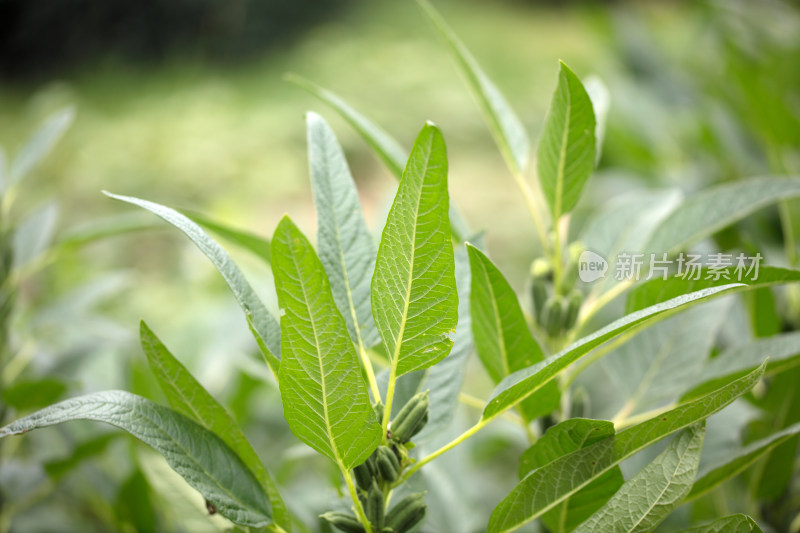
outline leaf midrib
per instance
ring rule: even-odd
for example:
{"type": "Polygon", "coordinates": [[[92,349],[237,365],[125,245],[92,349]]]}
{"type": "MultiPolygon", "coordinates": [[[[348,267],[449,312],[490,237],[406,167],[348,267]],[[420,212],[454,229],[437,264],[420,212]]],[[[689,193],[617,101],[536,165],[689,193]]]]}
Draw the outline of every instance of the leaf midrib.
{"type": "MultiPolygon", "coordinates": [[[[335,460],[339,466],[344,465],[334,438],[330,421],[328,409],[326,379],[320,350],[319,338],[316,325],[316,321],[311,312],[306,285],[302,276],[298,274],[298,282],[302,290],[304,303],[309,313],[310,322],[314,337],[314,343],[320,375],[320,382],[322,397],[323,416],[325,421],[327,435],[335,460]]],[[[294,246],[290,246],[291,256],[292,261],[296,270],[299,274],[301,270],[300,266],[294,246]]]]}
{"type": "Polygon", "coordinates": [[[566,156],[570,127],[571,105],[571,96],[569,87],[569,83],[565,75],[566,85],[565,97],[566,101],[566,109],[564,131],[562,135],[562,141],[560,149],[556,186],[556,194],[553,217],[556,223],[560,217],[563,205],[563,197],[564,179],[566,160],[566,156]]]}
{"type": "Polygon", "coordinates": [[[691,442],[680,456],[671,476],[662,490],[657,497],[637,521],[628,530],[629,533],[635,531],[639,524],[646,518],[661,499],[669,488],[674,484],[672,478],[678,470],[683,462],[685,457],[690,451],[692,447],[691,442]]]}

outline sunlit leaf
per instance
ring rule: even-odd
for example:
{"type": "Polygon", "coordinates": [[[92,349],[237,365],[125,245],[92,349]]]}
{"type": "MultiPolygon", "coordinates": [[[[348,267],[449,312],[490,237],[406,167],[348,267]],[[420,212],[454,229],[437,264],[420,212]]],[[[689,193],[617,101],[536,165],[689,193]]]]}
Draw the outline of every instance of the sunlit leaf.
{"type": "Polygon", "coordinates": [[[107,391],[74,398],[55,404],[16,421],[0,429],[0,438],[24,433],[31,430],[77,419],[100,421],[119,427],[155,449],[165,458],[172,468],[214,505],[222,515],[236,523],[258,527],[272,523],[272,510],[268,499],[255,476],[235,453],[216,435],[184,416],[168,408],[124,391],[107,391]]]}
{"type": "Polygon", "coordinates": [[[365,461],[381,440],[381,428],[371,405],[356,353],[344,320],[337,308],[323,266],[307,239],[288,217],[283,217],[272,239],[273,274],[283,315],[281,321],[283,348],[279,382],[285,417],[293,433],[312,448],[329,457],[343,468],[348,469],[365,461]]]}

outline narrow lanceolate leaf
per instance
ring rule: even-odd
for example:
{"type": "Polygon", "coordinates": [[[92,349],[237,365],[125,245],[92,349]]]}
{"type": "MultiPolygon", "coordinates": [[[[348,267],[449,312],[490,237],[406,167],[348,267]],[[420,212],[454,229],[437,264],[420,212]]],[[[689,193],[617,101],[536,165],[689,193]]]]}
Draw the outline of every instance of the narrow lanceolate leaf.
{"type": "Polygon", "coordinates": [[[706,289],[683,295],[628,315],[577,341],[560,352],[532,366],[515,372],[502,380],[492,394],[483,412],[483,419],[491,419],[520,402],[538,390],[571,364],[607,340],[648,322],[653,323],[670,315],[674,310],[698,303],[708,298],[732,292],[744,285],[731,284],[726,286],[706,289]]]}
{"type": "Polygon", "coordinates": [[[751,389],[763,375],[765,364],[754,371],[705,396],[684,404],[591,445],[561,457],[533,471],[519,483],[493,511],[488,530],[493,533],[514,530],[545,513],[576,493],[632,455],[671,434],[703,420],[720,410],[751,389]]]}
{"type": "Polygon", "coordinates": [[[370,347],[381,341],[372,317],[370,302],[370,282],[373,275],[376,251],[375,246],[364,219],[357,191],[343,152],[333,132],[321,117],[314,113],[308,113],[307,120],[310,171],[318,222],[318,254],[329,279],[336,304],[346,321],[351,338],[360,346],[370,347]]]}
{"type": "Polygon", "coordinates": [[[698,476],[687,499],[694,499],[706,493],[722,483],[736,476],[747,468],[760,458],[775,448],[788,441],[800,433],[800,422],[758,441],[752,442],[721,463],[705,468],[698,476]]]}
{"type": "Polygon", "coordinates": [[[701,423],[688,428],[676,436],[661,454],[626,483],[622,487],[603,507],[575,529],[575,533],[590,533],[600,531],[611,533],[645,533],[653,530],[681,503],[690,490],[699,465],[704,437],[705,425],[701,423]]]}
{"type": "Polygon", "coordinates": [[[800,178],[766,177],[717,186],[703,191],[688,198],[665,219],[653,233],[645,250],[659,253],[675,251],[690,245],[759,209],[783,199],[800,196],[800,178]]]}
{"type": "Polygon", "coordinates": [[[279,382],[285,417],[293,433],[312,448],[334,460],[342,468],[349,469],[367,459],[381,440],[381,428],[370,402],[358,360],[344,320],[337,308],[323,266],[306,238],[288,217],[284,217],[278,226],[272,241],[273,268],[279,303],[283,313],[281,324],[283,348],[279,382]]]}
{"type": "Polygon", "coordinates": [[[255,255],[268,263],[270,262],[270,245],[269,240],[246,230],[236,228],[198,212],[183,209],[182,213],[201,226],[207,229],[221,237],[251,252],[255,255]]]}
{"type": "Polygon", "coordinates": [[[595,158],[596,162],[600,160],[606,127],[606,121],[611,102],[610,91],[603,81],[598,76],[590,76],[583,85],[593,104],[593,109],[596,121],[596,154],[595,158]]]}
{"type": "Polygon", "coordinates": [[[163,455],[171,467],[215,506],[219,513],[235,523],[256,527],[262,527],[272,522],[272,510],[268,499],[255,476],[242,461],[218,436],[177,412],[125,391],[106,391],[78,397],[55,404],[14,422],[0,429],[0,438],[68,421],[81,419],[104,422],[125,430],[163,455]]]}
{"type": "Polygon", "coordinates": [[[286,79],[302,88],[332,107],[348,122],[373,149],[390,170],[397,178],[401,178],[407,157],[407,151],[387,132],[352,107],[336,94],[306,79],[294,74],[288,74],[286,79]]]}
{"type": "Polygon", "coordinates": [[[144,322],[140,323],[141,344],[148,359],[148,363],[171,407],[176,411],[190,418],[221,438],[239,457],[253,473],[266,493],[270,501],[275,522],[286,530],[291,532],[291,518],[275,483],[238,425],[228,413],[169,351],[166,347],[144,322]]]}
{"type": "MultiPolygon", "coordinates": [[[[471,245],[467,245],[472,273],[471,308],[473,334],[478,355],[491,378],[497,383],[512,373],[544,360],[543,352],[529,330],[515,293],[498,268],[481,252],[471,245]]],[[[560,404],[560,395],[557,384],[553,381],[521,403],[521,410],[528,421],[549,413],[558,408],[560,404]]]]}
{"type": "MultiPolygon", "coordinates": [[[[613,436],[615,432],[613,423],[608,421],[575,418],[564,421],[552,427],[521,456],[519,470],[520,478],[524,478],[528,473],[578,449],[584,448],[606,438],[613,436]]],[[[625,481],[619,466],[615,466],[572,496],[566,499],[542,516],[543,521],[552,532],[568,533],[602,507],[619,489],[625,481]]]]}
{"type": "Polygon", "coordinates": [[[558,84],[548,112],[538,150],[538,173],[543,192],[555,221],[574,207],[578,201],[583,188],[594,168],[596,149],[595,119],[592,101],[578,78],[565,64],[561,63],[558,84]]]}
{"type": "Polygon", "coordinates": [[[750,517],[742,514],[738,514],[721,518],[711,523],[683,530],[679,533],[762,533],[761,529],[755,521],[750,517]]]}
{"type": "Polygon", "coordinates": [[[16,183],[41,161],[50,151],[71,124],[75,116],[75,108],[69,107],[51,115],[24,146],[21,151],[13,161],[9,170],[9,182],[6,186],[16,183]]]}
{"type": "Polygon", "coordinates": [[[156,203],[133,197],[117,195],[106,192],[108,196],[143,208],[153,213],[184,232],[212,262],[228,284],[236,298],[252,325],[251,330],[256,338],[258,345],[276,376],[280,365],[280,330],[278,323],[268,311],[230,256],[217,242],[211,239],[194,221],[172,209],[156,203]]]}
{"type": "Polygon", "coordinates": [[[418,0],[421,7],[444,39],[459,69],[480,106],[492,134],[510,168],[516,173],[522,173],[527,165],[530,148],[529,139],[522,124],[499,90],[483,71],[469,51],[440,15],[427,0],[418,0]]]}
{"type": "Polygon", "coordinates": [[[626,303],[626,312],[632,312],[667,300],[686,293],[712,287],[716,287],[732,283],[742,283],[753,289],[763,288],[786,283],[800,282],[800,270],[766,266],[760,266],[758,270],[748,271],[750,262],[746,261],[744,269],[737,270],[736,266],[726,267],[712,271],[707,268],[702,268],[696,273],[680,277],[676,275],[666,278],[655,278],[639,285],[629,293],[626,303]]]}
{"type": "Polygon", "coordinates": [[[445,144],[440,129],[428,123],[418,135],[385,225],[379,248],[371,290],[372,308],[376,324],[389,353],[397,376],[431,366],[444,358],[453,346],[449,336],[456,328],[458,299],[454,273],[454,258],[448,219],[447,164],[445,144]]]}

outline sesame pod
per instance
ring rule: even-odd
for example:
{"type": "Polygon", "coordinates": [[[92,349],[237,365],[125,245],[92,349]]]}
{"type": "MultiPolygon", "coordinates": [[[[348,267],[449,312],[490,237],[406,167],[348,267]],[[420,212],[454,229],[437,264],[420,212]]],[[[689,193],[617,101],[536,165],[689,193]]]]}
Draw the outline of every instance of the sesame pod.
{"type": "Polygon", "coordinates": [[[412,397],[395,417],[391,424],[392,439],[398,442],[403,443],[408,442],[418,429],[420,421],[427,416],[429,405],[429,400],[428,391],[416,394],[412,397]]]}
{"type": "Polygon", "coordinates": [[[395,453],[389,448],[385,446],[379,446],[377,450],[376,462],[378,471],[383,480],[389,482],[393,482],[397,480],[401,472],[401,465],[395,453]]]}
{"type": "Polygon", "coordinates": [[[382,492],[375,480],[373,480],[371,488],[369,489],[365,506],[365,513],[367,518],[372,525],[375,531],[379,531],[383,527],[384,521],[384,497],[382,492]]]}
{"type": "Polygon", "coordinates": [[[382,528],[379,533],[395,533],[395,530],[392,528],[387,526],[387,527],[382,528]]]}
{"type": "Polygon", "coordinates": [[[366,491],[370,488],[373,478],[372,473],[368,465],[369,459],[365,462],[355,467],[353,471],[356,482],[359,488],[366,491]]]}
{"type": "Polygon", "coordinates": [[[542,316],[544,306],[547,299],[547,289],[544,281],[539,279],[534,279],[532,283],[531,292],[535,317],[541,325],[543,322],[543,314],[542,316]]]}
{"type": "Polygon", "coordinates": [[[385,522],[387,526],[392,528],[397,533],[405,533],[409,531],[424,518],[426,511],[426,506],[424,500],[424,493],[413,493],[396,504],[389,512],[386,516],[385,522]]]}
{"type": "Polygon", "coordinates": [[[334,511],[324,513],[319,516],[344,533],[366,533],[364,526],[352,515],[344,512],[334,511]]]}
{"type": "Polygon", "coordinates": [[[562,319],[562,303],[560,297],[555,296],[549,299],[545,305],[543,313],[543,323],[545,330],[550,337],[557,337],[561,331],[562,319]]]}
{"type": "Polygon", "coordinates": [[[564,329],[567,330],[571,329],[575,325],[583,299],[581,292],[576,289],[571,292],[568,298],[567,306],[564,318],[564,329]]]}

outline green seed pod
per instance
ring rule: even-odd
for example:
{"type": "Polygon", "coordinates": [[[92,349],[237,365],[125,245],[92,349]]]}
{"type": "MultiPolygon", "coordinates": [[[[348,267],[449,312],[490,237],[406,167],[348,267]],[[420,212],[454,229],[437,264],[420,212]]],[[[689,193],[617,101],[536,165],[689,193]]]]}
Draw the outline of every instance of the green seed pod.
{"type": "Polygon", "coordinates": [[[395,531],[393,528],[389,527],[385,527],[381,529],[379,533],[395,533],[395,531]]]}
{"type": "Polygon", "coordinates": [[[401,465],[396,455],[389,447],[383,446],[379,446],[376,451],[377,454],[376,459],[377,468],[381,478],[385,481],[390,482],[394,482],[399,478],[401,471],[401,465]]]}
{"type": "Polygon", "coordinates": [[[365,533],[366,531],[365,527],[352,515],[344,512],[334,511],[330,511],[319,516],[344,533],[365,533]]]}
{"type": "Polygon", "coordinates": [[[369,459],[353,469],[354,476],[358,487],[365,491],[369,490],[372,483],[373,477],[372,473],[368,465],[369,459]]]}
{"type": "Polygon", "coordinates": [[[368,492],[365,507],[365,515],[372,525],[375,531],[379,531],[383,527],[384,521],[384,497],[382,492],[375,480],[373,480],[372,485],[368,492]]]}
{"type": "Polygon", "coordinates": [[[535,318],[541,324],[543,324],[543,315],[542,315],[544,306],[547,299],[547,289],[544,281],[539,279],[534,279],[531,288],[531,293],[535,318]]]}
{"type": "Polygon", "coordinates": [[[536,280],[546,280],[551,275],[552,269],[549,261],[543,258],[537,258],[532,262],[530,273],[532,278],[536,280]]]}
{"type": "Polygon", "coordinates": [[[543,312],[543,317],[544,327],[547,333],[551,337],[557,337],[561,331],[562,323],[562,302],[560,297],[554,296],[546,302],[543,312]]]}
{"type": "Polygon", "coordinates": [[[391,435],[393,440],[402,443],[408,442],[424,426],[424,422],[420,425],[420,421],[427,418],[429,403],[429,398],[428,391],[417,394],[410,399],[397,415],[391,423],[391,435]]]}
{"type": "Polygon", "coordinates": [[[579,290],[575,289],[569,293],[566,311],[564,315],[564,329],[567,330],[571,329],[575,325],[583,300],[583,295],[579,290]]]}
{"type": "Polygon", "coordinates": [[[405,533],[410,530],[424,518],[426,511],[426,506],[424,500],[424,493],[415,493],[405,498],[396,504],[389,512],[386,516],[385,523],[397,533],[405,533]]]}

